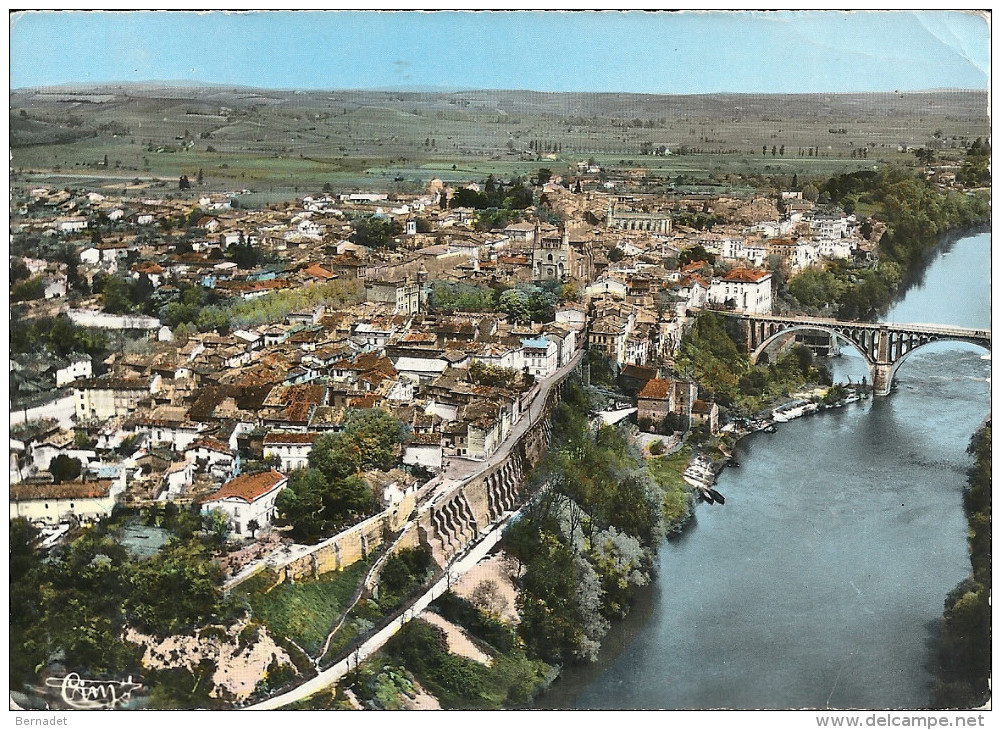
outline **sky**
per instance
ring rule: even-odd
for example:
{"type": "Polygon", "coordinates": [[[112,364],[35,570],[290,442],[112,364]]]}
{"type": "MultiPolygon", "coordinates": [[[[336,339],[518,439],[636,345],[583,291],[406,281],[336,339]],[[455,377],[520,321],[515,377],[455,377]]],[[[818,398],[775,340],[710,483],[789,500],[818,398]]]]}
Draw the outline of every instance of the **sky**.
{"type": "Polygon", "coordinates": [[[990,63],[989,25],[982,17],[958,11],[852,12],[825,11],[543,12],[410,11],[186,12],[97,12],[43,11],[10,15],[10,88],[75,83],[186,81],[275,88],[326,89],[523,89],[541,91],[630,92],[652,94],[862,92],[946,88],[987,89],[990,63]]]}

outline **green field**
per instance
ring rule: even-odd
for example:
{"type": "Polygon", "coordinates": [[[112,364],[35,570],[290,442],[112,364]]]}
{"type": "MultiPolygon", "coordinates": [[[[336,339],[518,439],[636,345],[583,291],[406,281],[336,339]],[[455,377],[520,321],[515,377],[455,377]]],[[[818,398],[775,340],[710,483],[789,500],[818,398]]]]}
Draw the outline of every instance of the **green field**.
{"type": "Polygon", "coordinates": [[[203,170],[206,189],[249,189],[266,201],[318,190],[327,182],[336,190],[361,188],[408,192],[434,177],[452,182],[533,174],[540,166],[564,173],[572,163],[593,158],[605,168],[644,168],[659,177],[686,178],[682,185],[715,182],[727,175],[802,175],[822,177],[893,161],[914,161],[914,154],[897,151],[900,146],[933,146],[947,156],[990,130],[984,92],[928,92],[901,94],[664,96],[617,94],[547,94],[519,91],[475,91],[448,93],[337,91],[285,92],[249,89],[112,86],[85,92],[78,89],[17,90],[11,93],[11,168],[22,180],[115,187],[134,178],[161,178],[168,183],[203,170]],[[640,151],[667,147],[673,155],[643,155],[640,151]],[[868,158],[850,156],[866,146],[868,158]],[[807,148],[817,148],[819,157],[807,155],[807,148]]]}
{"type": "Polygon", "coordinates": [[[690,456],[690,449],[685,445],[675,453],[665,456],[648,459],[646,463],[648,470],[655,480],[665,491],[663,506],[665,518],[671,528],[676,527],[687,515],[691,500],[691,496],[681,476],[688,465],[690,456]]]}
{"type": "Polygon", "coordinates": [[[314,655],[321,649],[328,634],[344,611],[369,567],[368,562],[359,562],[339,572],[325,574],[314,580],[306,580],[296,583],[283,583],[268,592],[264,592],[270,584],[266,576],[256,576],[234,589],[234,594],[245,596],[250,605],[254,617],[266,625],[272,634],[288,637],[308,653],[314,655]]]}

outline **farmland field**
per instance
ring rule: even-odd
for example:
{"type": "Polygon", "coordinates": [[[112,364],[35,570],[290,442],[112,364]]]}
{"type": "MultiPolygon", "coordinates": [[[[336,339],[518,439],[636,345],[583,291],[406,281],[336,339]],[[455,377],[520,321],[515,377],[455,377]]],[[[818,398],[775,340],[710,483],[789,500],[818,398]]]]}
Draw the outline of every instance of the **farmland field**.
{"type": "Polygon", "coordinates": [[[732,175],[804,175],[821,177],[889,162],[914,162],[908,147],[933,146],[946,154],[990,133],[983,92],[957,91],[863,94],[663,96],[628,94],[541,93],[518,91],[471,91],[447,93],[351,91],[283,92],[240,88],[105,86],[14,90],[10,95],[11,165],[17,180],[102,186],[115,189],[132,180],[171,182],[202,169],[207,189],[251,189],[259,201],[292,197],[322,187],[408,191],[435,177],[456,183],[493,174],[506,178],[534,173],[542,165],[561,171],[567,164],[592,158],[605,168],[645,168],[649,175],[696,186],[732,175]]]}

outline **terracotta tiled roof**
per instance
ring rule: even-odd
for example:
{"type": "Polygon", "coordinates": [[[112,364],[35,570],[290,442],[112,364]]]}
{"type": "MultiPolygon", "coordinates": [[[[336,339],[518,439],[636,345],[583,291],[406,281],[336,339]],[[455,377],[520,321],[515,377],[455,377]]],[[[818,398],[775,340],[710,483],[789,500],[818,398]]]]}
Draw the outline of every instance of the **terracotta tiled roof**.
{"type": "Polygon", "coordinates": [[[284,475],[274,470],[265,472],[243,475],[232,479],[215,492],[205,496],[200,500],[202,504],[227,498],[234,497],[249,503],[269,492],[286,479],[284,475]]]}
{"type": "Polygon", "coordinates": [[[232,450],[228,445],[212,437],[203,437],[192,442],[185,451],[194,450],[202,447],[217,452],[231,454],[232,450]]]}
{"type": "Polygon", "coordinates": [[[335,274],[325,269],[318,264],[314,264],[303,270],[303,274],[310,277],[324,280],[329,279],[336,278],[335,274]]]}
{"type": "Polygon", "coordinates": [[[379,399],[376,394],[367,394],[367,395],[356,397],[349,399],[348,405],[353,408],[357,408],[366,409],[375,407],[375,406],[379,399]]]}
{"type": "Polygon", "coordinates": [[[732,270],[721,279],[724,281],[757,283],[771,275],[768,271],[752,269],[737,268],[732,270]]]}
{"type": "Polygon", "coordinates": [[[659,379],[650,379],[644,386],[638,394],[638,399],[654,399],[661,400],[666,399],[669,395],[672,381],[659,379]]]}
{"type": "Polygon", "coordinates": [[[412,445],[437,446],[441,446],[441,434],[437,433],[412,433],[408,439],[408,443],[412,445]]]}

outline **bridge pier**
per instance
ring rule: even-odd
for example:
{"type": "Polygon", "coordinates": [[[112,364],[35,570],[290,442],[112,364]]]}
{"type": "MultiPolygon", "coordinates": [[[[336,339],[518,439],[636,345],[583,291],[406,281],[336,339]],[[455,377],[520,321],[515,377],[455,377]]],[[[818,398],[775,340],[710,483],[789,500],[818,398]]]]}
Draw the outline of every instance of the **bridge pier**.
{"type": "Polygon", "coordinates": [[[890,394],[892,384],[893,364],[885,361],[884,363],[876,363],[870,366],[871,377],[873,393],[876,396],[886,396],[890,394]]]}

